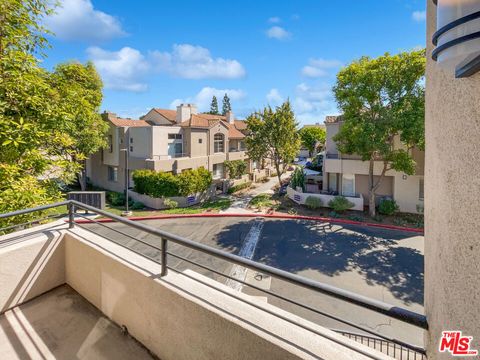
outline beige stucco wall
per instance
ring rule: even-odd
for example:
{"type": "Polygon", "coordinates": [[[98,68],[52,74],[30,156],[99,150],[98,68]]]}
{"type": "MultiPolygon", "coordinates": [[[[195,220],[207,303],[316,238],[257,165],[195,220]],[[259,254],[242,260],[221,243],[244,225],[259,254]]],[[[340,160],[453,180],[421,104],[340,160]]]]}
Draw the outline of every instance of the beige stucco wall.
{"type": "MultiPolygon", "coordinates": [[[[307,198],[312,197],[320,199],[323,207],[329,207],[329,202],[337,196],[323,194],[313,193],[306,193],[298,192],[290,187],[287,187],[287,195],[290,199],[299,204],[305,204],[307,198]]],[[[350,197],[346,196],[347,199],[355,205],[351,208],[352,210],[363,211],[364,207],[364,200],[362,196],[358,197],[350,197]]]]}
{"type": "Polygon", "coordinates": [[[227,155],[227,159],[231,161],[239,160],[243,160],[247,159],[247,155],[246,151],[238,151],[234,152],[229,152],[227,155]]]}
{"type": "Polygon", "coordinates": [[[424,200],[419,198],[420,192],[420,181],[423,180],[423,176],[406,176],[406,178],[396,175],[394,182],[394,192],[393,196],[399,207],[402,212],[416,213],[420,212],[421,213],[424,206],[424,200]]]}
{"type": "Polygon", "coordinates": [[[186,141],[185,142],[186,152],[191,155],[196,157],[203,156],[208,156],[208,131],[203,129],[187,128],[186,127],[185,132],[186,141]]]}
{"type": "Polygon", "coordinates": [[[135,127],[129,128],[128,132],[129,140],[129,153],[130,157],[145,159],[152,158],[153,152],[153,139],[152,134],[153,132],[152,127],[145,126],[147,127],[135,127]]]}
{"type": "Polygon", "coordinates": [[[65,283],[65,265],[63,235],[60,229],[53,228],[51,224],[39,227],[34,230],[24,230],[0,237],[2,246],[0,250],[0,313],[31,299],[65,283]]]}
{"type": "MultiPolygon", "coordinates": [[[[390,176],[385,176],[382,180],[379,187],[376,192],[377,195],[382,196],[392,196],[393,198],[394,192],[394,177],[390,176]]],[[[355,177],[355,192],[363,195],[364,199],[368,199],[369,195],[368,179],[368,175],[364,175],[356,174],[355,177]]],[[[378,181],[379,177],[374,175],[374,182],[378,181]]],[[[341,188],[341,178],[340,176],[339,183],[340,181],[339,188],[341,188]]]]}
{"type": "Polygon", "coordinates": [[[338,133],[339,129],[339,124],[337,123],[328,123],[330,124],[326,124],[326,153],[329,154],[338,154],[336,143],[333,139],[334,136],[338,133]]]}
{"type": "Polygon", "coordinates": [[[119,162],[119,154],[118,149],[120,145],[120,138],[123,134],[122,130],[114,126],[109,122],[109,128],[106,136],[111,136],[112,138],[113,151],[111,153],[108,145],[104,150],[100,150],[103,151],[104,164],[114,166],[118,166],[119,162]]]}
{"type": "MultiPolygon", "coordinates": [[[[385,174],[392,180],[388,180],[386,184],[382,184],[378,192],[379,195],[392,195],[398,205],[401,212],[418,213],[417,205],[423,206],[423,200],[419,199],[419,187],[420,179],[423,179],[423,175],[419,175],[405,176],[404,173],[391,170],[385,174]],[[388,181],[391,181],[392,185],[390,188],[388,181]]],[[[369,165],[368,161],[355,160],[349,159],[324,159],[325,176],[324,177],[325,181],[324,190],[328,188],[328,173],[349,174],[355,174],[355,184],[356,192],[364,194],[366,200],[367,199],[368,179],[366,177],[369,173],[369,165]]],[[[419,173],[423,174],[423,161],[421,161],[423,153],[418,151],[414,153],[414,159],[418,161],[417,165],[419,173]]],[[[383,162],[376,161],[374,167],[374,176],[380,175],[383,167],[383,162]]],[[[338,183],[338,188],[341,189],[341,176],[339,176],[338,183]]]]}
{"type": "Polygon", "coordinates": [[[442,70],[430,57],[432,49],[431,38],[436,26],[436,8],[432,1],[427,1],[427,63],[426,86],[426,154],[425,195],[425,308],[430,328],[426,341],[430,360],[451,359],[449,353],[441,354],[437,353],[441,330],[461,330],[464,335],[473,336],[473,348],[480,350],[480,220],[480,201],[476,198],[480,191],[480,73],[464,79],[455,79],[453,71],[442,70]]]}

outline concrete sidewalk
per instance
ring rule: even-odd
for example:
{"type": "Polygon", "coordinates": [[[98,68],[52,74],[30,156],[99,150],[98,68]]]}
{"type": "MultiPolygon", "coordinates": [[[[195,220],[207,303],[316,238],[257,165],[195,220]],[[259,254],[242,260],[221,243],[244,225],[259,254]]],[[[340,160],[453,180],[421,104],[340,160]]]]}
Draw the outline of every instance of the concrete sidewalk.
{"type": "MultiPolygon", "coordinates": [[[[219,212],[222,214],[254,214],[259,212],[246,209],[251,199],[256,196],[262,194],[275,194],[273,189],[278,183],[277,177],[271,177],[268,181],[264,183],[260,183],[257,187],[251,189],[245,193],[240,196],[230,195],[227,197],[233,201],[230,207],[225,210],[219,212]]],[[[281,176],[282,180],[286,178],[291,175],[291,172],[287,172],[281,176]]]]}

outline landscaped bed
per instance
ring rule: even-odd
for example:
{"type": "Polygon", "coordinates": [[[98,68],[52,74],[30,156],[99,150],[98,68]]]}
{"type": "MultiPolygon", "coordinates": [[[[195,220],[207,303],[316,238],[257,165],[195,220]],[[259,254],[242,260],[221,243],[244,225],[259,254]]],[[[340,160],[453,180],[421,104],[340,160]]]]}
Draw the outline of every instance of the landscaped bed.
{"type": "Polygon", "coordinates": [[[360,211],[348,210],[342,213],[337,213],[328,208],[311,209],[303,205],[297,204],[286,196],[273,195],[273,198],[276,202],[276,206],[272,209],[277,213],[284,213],[293,215],[309,216],[326,217],[373,223],[418,228],[423,228],[424,224],[423,215],[419,214],[399,213],[389,216],[383,215],[378,215],[373,218],[368,215],[368,212],[364,211],[360,211]]]}
{"type": "MultiPolygon", "coordinates": [[[[204,204],[196,205],[186,208],[176,208],[161,210],[155,210],[147,208],[142,209],[138,210],[132,210],[132,216],[136,217],[151,216],[166,214],[183,214],[212,213],[216,213],[222,210],[224,210],[231,206],[232,200],[225,198],[218,198],[202,203],[204,204]]],[[[125,206],[115,206],[107,203],[106,211],[119,215],[125,210],[125,206]]]]}

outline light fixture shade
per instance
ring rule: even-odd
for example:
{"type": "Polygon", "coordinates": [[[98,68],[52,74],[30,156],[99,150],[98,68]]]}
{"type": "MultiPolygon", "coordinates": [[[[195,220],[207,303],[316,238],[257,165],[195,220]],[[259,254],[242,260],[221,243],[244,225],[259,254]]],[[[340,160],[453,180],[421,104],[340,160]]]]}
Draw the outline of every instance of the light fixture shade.
{"type": "Polygon", "coordinates": [[[433,37],[433,42],[436,47],[431,56],[443,67],[450,69],[455,69],[470,61],[480,55],[480,0],[437,0],[437,30],[433,37]]]}

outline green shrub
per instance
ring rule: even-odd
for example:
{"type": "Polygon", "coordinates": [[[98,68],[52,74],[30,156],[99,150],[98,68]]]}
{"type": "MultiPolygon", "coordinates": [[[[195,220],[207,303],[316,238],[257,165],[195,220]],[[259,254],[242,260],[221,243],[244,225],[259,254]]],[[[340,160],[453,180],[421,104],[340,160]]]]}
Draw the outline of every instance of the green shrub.
{"type": "Polygon", "coordinates": [[[142,194],[157,198],[163,197],[182,196],[187,196],[199,192],[207,191],[212,182],[212,176],[210,172],[204,168],[201,167],[195,170],[187,170],[178,175],[173,175],[172,173],[160,172],[156,172],[152,170],[135,170],[133,174],[133,180],[135,184],[134,190],[139,193],[142,194]]]}
{"type": "Polygon", "coordinates": [[[360,216],[354,215],[350,215],[352,216],[348,216],[348,218],[349,220],[361,222],[364,221],[364,218],[360,216]]]}
{"type": "Polygon", "coordinates": [[[112,191],[108,191],[106,195],[106,198],[109,203],[114,206],[120,206],[125,204],[125,195],[122,193],[112,191]]]}
{"type": "Polygon", "coordinates": [[[145,206],[142,202],[134,201],[133,202],[131,206],[130,204],[130,208],[133,210],[140,210],[145,208],[145,206]]]}
{"type": "Polygon", "coordinates": [[[308,208],[313,209],[317,209],[321,207],[322,207],[323,203],[321,199],[317,197],[312,196],[308,196],[305,201],[305,204],[308,208]]]}
{"type": "Polygon", "coordinates": [[[375,215],[372,219],[377,222],[383,222],[383,217],[379,215],[375,215]]]}
{"type": "Polygon", "coordinates": [[[290,187],[295,190],[296,190],[297,187],[301,187],[304,191],[305,189],[305,177],[304,173],[303,168],[299,167],[297,167],[292,175],[292,177],[290,183],[290,187]]]}
{"type": "Polygon", "coordinates": [[[238,160],[230,161],[226,160],[228,161],[224,161],[224,166],[226,167],[227,171],[228,174],[231,179],[239,178],[243,175],[245,174],[247,166],[246,162],[242,160],[238,160]]]}
{"type": "Polygon", "coordinates": [[[270,177],[277,177],[278,175],[278,173],[276,172],[272,172],[270,175],[270,177]]]}
{"type": "Polygon", "coordinates": [[[168,198],[164,200],[164,204],[167,208],[172,209],[174,209],[178,207],[178,202],[174,201],[176,200],[168,199],[168,198]]]}
{"type": "Polygon", "coordinates": [[[340,216],[337,212],[333,211],[329,212],[328,216],[332,218],[339,218],[340,216]]]}
{"type": "Polygon", "coordinates": [[[388,215],[386,216],[392,215],[397,212],[399,208],[394,199],[382,199],[378,207],[378,212],[383,215],[388,215]]]}
{"type": "Polygon", "coordinates": [[[248,188],[252,185],[252,182],[247,182],[234,186],[230,187],[227,192],[230,194],[232,194],[238,191],[248,188]]]}
{"type": "Polygon", "coordinates": [[[329,201],[328,205],[337,213],[341,213],[353,207],[355,205],[343,196],[338,196],[333,199],[329,201]]]}

